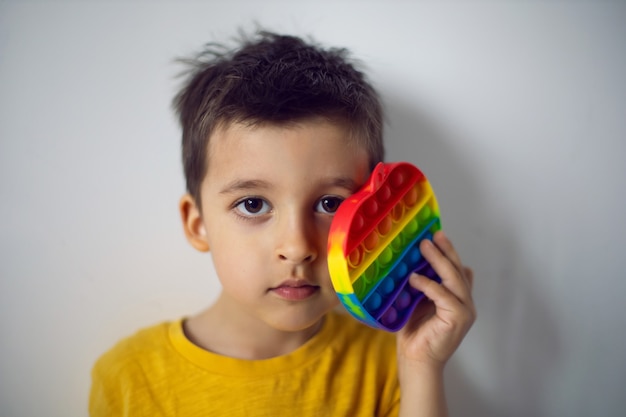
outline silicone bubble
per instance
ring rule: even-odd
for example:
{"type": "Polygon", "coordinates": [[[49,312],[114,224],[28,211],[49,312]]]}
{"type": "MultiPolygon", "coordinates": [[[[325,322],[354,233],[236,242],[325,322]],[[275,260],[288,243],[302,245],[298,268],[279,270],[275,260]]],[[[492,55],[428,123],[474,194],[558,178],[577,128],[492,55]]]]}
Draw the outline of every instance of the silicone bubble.
{"type": "Polygon", "coordinates": [[[424,239],[432,240],[432,234],[441,228],[438,204],[430,183],[421,171],[411,163],[397,162],[377,165],[363,187],[341,204],[332,222],[328,239],[328,265],[333,285],[343,305],[354,317],[372,327],[394,332],[402,328],[419,302],[424,298],[423,294],[410,286],[408,279],[413,271],[438,282],[442,280],[419,252],[419,244],[424,239]]]}

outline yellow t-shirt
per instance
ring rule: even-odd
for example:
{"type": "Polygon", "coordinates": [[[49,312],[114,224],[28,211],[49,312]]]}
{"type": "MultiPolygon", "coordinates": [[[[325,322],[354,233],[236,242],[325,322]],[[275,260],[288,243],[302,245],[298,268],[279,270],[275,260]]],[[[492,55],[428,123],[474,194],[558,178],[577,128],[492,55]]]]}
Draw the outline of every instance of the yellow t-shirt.
{"type": "Polygon", "coordinates": [[[99,416],[247,416],[302,416],[397,416],[399,406],[399,393],[394,335],[366,327],[347,315],[333,312],[328,314],[320,332],[298,349],[284,356],[262,360],[242,360],[214,354],[192,344],[183,333],[182,320],[162,324],[143,330],[119,343],[99,359],[93,369],[90,402],[90,416],[99,416]]]}

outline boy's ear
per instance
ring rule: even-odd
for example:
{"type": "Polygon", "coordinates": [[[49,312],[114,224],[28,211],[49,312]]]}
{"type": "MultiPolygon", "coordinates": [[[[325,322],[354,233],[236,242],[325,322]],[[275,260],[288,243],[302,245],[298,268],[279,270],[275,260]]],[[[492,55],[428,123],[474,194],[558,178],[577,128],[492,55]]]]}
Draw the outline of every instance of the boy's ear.
{"type": "Polygon", "coordinates": [[[179,208],[184,231],[187,239],[194,248],[203,252],[208,252],[210,249],[207,239],[206,230],[201,215],[200,211],[193,197],[187,193],[180,199],[179,208]]]}

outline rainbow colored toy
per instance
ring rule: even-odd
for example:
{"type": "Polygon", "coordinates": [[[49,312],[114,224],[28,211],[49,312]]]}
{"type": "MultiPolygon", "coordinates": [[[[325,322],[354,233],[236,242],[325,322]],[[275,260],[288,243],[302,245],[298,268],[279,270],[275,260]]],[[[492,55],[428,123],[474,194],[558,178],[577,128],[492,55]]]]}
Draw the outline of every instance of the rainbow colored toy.
{"type": "Polygon", "coordinates": [[[405,325],[411,313],[424,295],[409,285],[408,277],[414,271],[441,283],[440,278],[420,253],[419,244],[424,239],[432,240],[433,233],[441,228],[438,204],[430,184],[425,176],[417,167],[405,162],[377,164],[365,185],[340,205],[331,224],[328,241],[328,264],[332,283],[343,305],[355,317],[370,326],[390,331],[397,331],[405,325]]]}

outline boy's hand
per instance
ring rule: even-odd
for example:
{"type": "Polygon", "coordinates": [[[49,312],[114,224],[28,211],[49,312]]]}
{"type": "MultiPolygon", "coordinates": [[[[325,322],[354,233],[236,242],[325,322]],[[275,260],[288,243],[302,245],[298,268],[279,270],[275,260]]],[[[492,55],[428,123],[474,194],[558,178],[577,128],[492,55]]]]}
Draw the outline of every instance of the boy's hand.
{"type": "Polygon", "coordinates": [[[398,333],[398,354],[400,377],[410,368],[415,367],[437,371],[442,371],[445,364],[460,344],[477,316],[472,297],[473,273],[471,269],[463,266],[459,256],[450,241],[443,232],[439,231],[433,236],[433,242],[425,240],[419,245],[422,254],[442,279],[440,284],[426,277],[415,274],[410,278],[411,285],[425,294],[428,299],[421,302],[413,313],[407,324],[398,333]]]}

